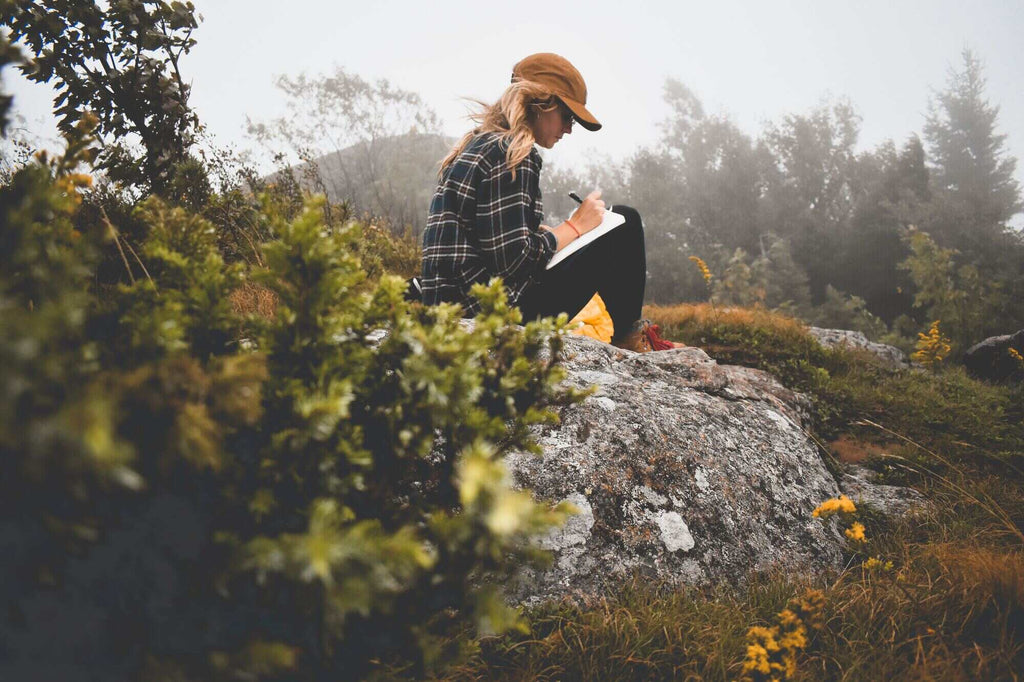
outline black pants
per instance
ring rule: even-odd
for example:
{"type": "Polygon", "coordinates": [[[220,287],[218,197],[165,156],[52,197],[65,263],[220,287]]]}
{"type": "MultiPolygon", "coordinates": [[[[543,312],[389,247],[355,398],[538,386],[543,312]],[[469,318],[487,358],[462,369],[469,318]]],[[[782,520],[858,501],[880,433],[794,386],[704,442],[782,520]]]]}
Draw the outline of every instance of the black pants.
{"type": "Polygon", "coordinates": [[[615,341],[628,333],[633,323],[641,317],[646,278],[646,260],[643,227],[639,213],[631,207],[615,205],[612,210],[626,217],[626,222],[583,248],[550,270],[546,270],[539,280],[524,291],[517,303],[525,321],[565,313],[572,319],[586,304],[595,292],[600,294],[613,321],[615,341]]]}

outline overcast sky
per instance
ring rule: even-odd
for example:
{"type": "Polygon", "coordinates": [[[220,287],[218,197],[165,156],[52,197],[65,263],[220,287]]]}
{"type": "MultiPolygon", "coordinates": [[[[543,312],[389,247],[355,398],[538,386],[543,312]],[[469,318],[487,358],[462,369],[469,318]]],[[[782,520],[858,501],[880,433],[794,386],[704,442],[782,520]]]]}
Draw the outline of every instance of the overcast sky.
{"type": "MultiPolygon", "coordinates": [[[[959,67],[962,47],[970,46],[985,63],[989,100],[1000,106],[999,125],[1011,154],[1024,160],[1024,2],[1017,0],[958,2],[950,0],[765,1],[635,2],[464,2],[296,0],[289,4],[264,0],[194,0],[204,19],[195,35],[199,42],[182,66],[194,85],[191,102],[219,143],[251,146],[244,136],[245,115],[264,121],[284,111],[273,82],[275,75],[326,72],[336,65],[369,79],[386,78],[399,87],[417,92],[441,115],[446,133],[457,136],[467,130],[465,96],[494,100],[507,85],[514,62],[531,52],[554,51],[570,59],[584,75],[590,93],[588,107],[605,125],[597,134],[578,129],[545,156],[563,167],[600,153],[622,158],[640,145],[652,145],[658,138],[658,124],[668,112],[660,97],[667,76],[681,80],[699,96],[708,112],[728,114],[747,134],[756,135],[766,121],[809,110],[827,97],[849,97],[862,117],[860,149],[871,149],[888,137],[901,144],[911,133],[922,131],[930,90],[943,87],[950,67],[959,67]]],[[[6,82],[29,126],[43,132],[51,95],[11,74],[6,82]]]]}

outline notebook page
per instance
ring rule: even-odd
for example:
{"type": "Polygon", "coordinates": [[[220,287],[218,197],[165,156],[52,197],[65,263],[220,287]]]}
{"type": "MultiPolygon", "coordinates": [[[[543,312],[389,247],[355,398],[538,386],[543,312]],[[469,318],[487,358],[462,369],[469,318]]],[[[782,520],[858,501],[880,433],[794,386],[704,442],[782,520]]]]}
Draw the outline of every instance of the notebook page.
{"type": "Polygon", "coordinates": [[[547,264],[546,269],[552,268],[569,256],[625,222],[625,216],[606,209],[604,219],[600,225],[571,242],[555,254],[547,264]]]}

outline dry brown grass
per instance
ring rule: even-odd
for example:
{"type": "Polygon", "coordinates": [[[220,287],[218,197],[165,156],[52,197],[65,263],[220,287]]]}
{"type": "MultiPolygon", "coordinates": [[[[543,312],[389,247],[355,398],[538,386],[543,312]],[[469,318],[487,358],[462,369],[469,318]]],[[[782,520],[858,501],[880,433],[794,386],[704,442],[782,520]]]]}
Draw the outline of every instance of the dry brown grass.
{"type": "Polygon", "coordinates": [[[706,328],[716,326],[745,327],[753,327],[771,330],[782,337],[797,338],[804,338],[808,336],[807,325],[798,319],[760,308],[718,307],[708,303],[698,304],[679,304],[671,306],[649,305],[644,307],[644,315],[665,327],[696,328],[706,328]]]}
{"type": "Polygon", "coordinates": [[[954,544],[940,544],[929,547],[929,552],[949,573],[951,586],[961,592],[965,600],[981,608],[994,608],[1017,614],[1018,619],[1024,615],[1024,554],[1020,551],[1000,551],[987,547],[966,547],[954,544]]]}
{"type": "Polygon", "coordinates": [[[278,302],[278,297],[276,293],[267,288],[252,282],[246,282],[240,287],[232,291],[229,298],[234,313],[241,315],[255,314],[270,320],[275,316],[278,302]]]}
{"type": "Polygon", "coordinates": [[[845,434],[828,444],[829,449],[840,461],[854,463],[862,462],[870,458],[887,453],[887,447],[845,434]]]}

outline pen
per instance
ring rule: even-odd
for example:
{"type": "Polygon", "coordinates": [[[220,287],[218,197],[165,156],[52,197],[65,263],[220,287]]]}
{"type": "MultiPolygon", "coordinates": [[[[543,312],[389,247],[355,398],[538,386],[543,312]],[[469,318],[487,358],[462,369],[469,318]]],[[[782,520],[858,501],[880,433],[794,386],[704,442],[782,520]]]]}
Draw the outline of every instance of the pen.
{"type": "MultiPolygon", "coordinates": [[[[568,196],[581,205],[583,200],[574,192],[568,192],[568,196]]],[[[609,205],[606,209],[606,211],[612,211],[615,206],[609,205]]]]}

